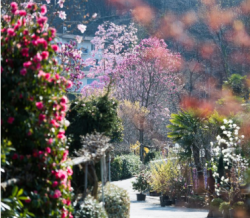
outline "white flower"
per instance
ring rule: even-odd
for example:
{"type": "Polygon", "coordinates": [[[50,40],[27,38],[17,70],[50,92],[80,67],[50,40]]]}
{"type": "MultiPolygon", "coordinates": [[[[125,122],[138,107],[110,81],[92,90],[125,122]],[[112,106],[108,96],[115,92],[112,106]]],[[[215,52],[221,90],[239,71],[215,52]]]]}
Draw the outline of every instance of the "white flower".
{"type": "Polygon", "coordinates": [[[84,38],[82,37],[77,35],[76,37],[76,41],[79,43],[81,43],[82,39],[84,38]]]}
{"type": "Polygon", "coordinates": [[[242,135],[241,138],[244,138],[244,135],[242,135]]]}
{"type": "Polygon", "coordinates": [[[231,120],[229,120],[228,123],[233,123],[233,121],[231,120]]]}
{"type": "Polygon", "coordinates": [[[46,0],[47,4],[51,3],[50,2],[50,0],[46,0]]]}
{"type": "Polygon", "coordinates": [[[65,11],[59,11],[59,18],[62,18],[60,19],[65,20],[66,19],[66,15],[65,11]]]}
{"type": "Polygon", "coordinates": [[[94,19],[97,17],[97,13],[94,13],[92,16],[93,20],[94,19]]]}
{"type": "Polygon", "coordinates": [[[223,130],[225,129],[225,126],[223,126],[219,127],[223,130]]]}
{"type": "Polygon", "coordinates": [[[236,127],[238,126],[235,124],[233,124],[234,129],[236,127]]]}
{"type": "Polygon", "coordinates": [[[223,119],[224,124],[227,124],[229,122],[225,119],[223,119]]]}
{"type": "Polygon", "coordinates": [[[213,142],[210,142],[210,145],[213,146],[213,142]]]}
{"type": "Polygon", "coordinates": [[[228,166],[225,166],[225,169],[228,169],[228,166]]]}
{"type": "Polygon", "coordinates": [[[58,3],[61,9],[62,7],[63,9],[64,0],[59,0],[58,3]]]}
{"type": "Polygon", "coordinates": [[[82,33],[84,33],[86,30],[87,26],[82,24],[78,24],[77,27],[81,32],[82,33]]]}

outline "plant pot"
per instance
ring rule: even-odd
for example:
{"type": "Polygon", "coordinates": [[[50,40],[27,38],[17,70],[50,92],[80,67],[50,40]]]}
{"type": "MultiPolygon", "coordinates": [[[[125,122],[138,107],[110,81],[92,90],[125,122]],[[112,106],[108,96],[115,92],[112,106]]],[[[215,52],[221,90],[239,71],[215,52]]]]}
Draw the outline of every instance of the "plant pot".
{"type": "Polygon", "coordinates": [[[216,218],[222,218],[223,216],[221,212],[217,209],[214,209],[213,212],[213,217],[216,218]]]}
{"type": "Polygon", "coordinates": [[[160,196],[160,203],[161,207],[165,207],[166,205],[164,199],[163,201],[163,197],[160,196]]]}
{"type": "Polygon", "coordinates": [[[234,209],[229,209],[229,212],[230,218],[234,218],[234,209]]]}
{"type": "Polygon", "coordinates": [[[147,195],[143,194],[139,193],[141,194],[137,194],[137,201],[145,201],[146,197],[146,196],[147,195]]]}
{"type": "Polygon", "coordinates": [[[224,210],[223,213],[223,218],[230,218],[229,210],[224,210]]]}

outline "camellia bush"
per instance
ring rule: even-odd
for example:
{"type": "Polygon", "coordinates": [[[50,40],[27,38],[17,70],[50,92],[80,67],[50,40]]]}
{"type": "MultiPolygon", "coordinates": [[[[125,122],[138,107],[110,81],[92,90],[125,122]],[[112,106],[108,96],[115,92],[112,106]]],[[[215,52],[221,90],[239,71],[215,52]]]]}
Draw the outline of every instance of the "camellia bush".
{"type": "Polygon", "coordinates": [[[67,88],[71,87],[72,83],[59,75],[61,70],[55,59],[55,54],[58,50],[58,46],[51,43],[56,35],[56,30],[52,28],[47,28],[46,6],[39,7],[33,3],[28,3],[24,9],[20,8],[16,2],[11,3],[12,14],[8,15],[3,15],[2,19],[1,40],[2,51],[1,56],[1,83],[2,89],[1,114],[2,136],[1,140],[2,146],[1,145],[2,188],[5,183],[5,188],[2,189],[2,200],[8,210],[2,211],[2,217],[68,217],[72,217],[71,196],[71,181],[72,169],[64,164],[67,159],[68,152],[67,147],[67,139],[64,134],[67,126],[69,123],[65,118],[67,107],[67,99],[63,94],[67,88]],[[9,198],[18,200],[18,204],[10,204],[9,198]],[[12,181],[15,185],[14,191],[11,183],[7,181],[12,181]]]}

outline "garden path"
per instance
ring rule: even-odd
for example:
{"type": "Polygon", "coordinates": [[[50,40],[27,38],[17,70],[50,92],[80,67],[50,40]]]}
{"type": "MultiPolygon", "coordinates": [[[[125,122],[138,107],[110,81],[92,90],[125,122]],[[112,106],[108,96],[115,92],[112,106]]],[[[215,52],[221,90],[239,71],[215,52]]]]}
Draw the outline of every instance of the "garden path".
{"type": "Polygon", "coordinates": [[[131,178],[131,179],[122,180],[113,182],[112,183],[118,186],[127,190],[130,196],[130,203],[131,201],[130,210],[130,218],[206,218],[208,213],[208,211],[203,209],[196,209],[184,208],[179,207],[177,208],[173,206],[161,207],[160,204],[159,197],[157,197],[147,196],[145,202],[138,202],[136,199],[136,193],[132,188],[132,184],[131,182],[135,180],[135,178],[131,178]]]}

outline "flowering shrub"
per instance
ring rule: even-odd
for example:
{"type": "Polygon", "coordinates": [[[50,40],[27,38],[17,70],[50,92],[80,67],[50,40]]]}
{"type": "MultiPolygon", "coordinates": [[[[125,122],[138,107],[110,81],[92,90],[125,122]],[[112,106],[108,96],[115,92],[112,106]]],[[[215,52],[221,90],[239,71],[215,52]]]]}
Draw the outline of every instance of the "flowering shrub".
{"type": "Polygon", "coordinates": [[[224,194],[227,198],[231,205],[239,196],[239,185],[244,182],[244,174],[249,164],[247,160],[242,156],[241,149],[242,143],[245,135],[239,136],[240,127],[231,120],[224,119],[224,125],[221,126],[223,133],[217,136],[217,140],[216,143],[211,143],[213,150],[213,155],[211,167],[213,171],[213,175],[217,182],[217,186],[216,190],[217,194],[224,194]]]}
{"type": "Polygon", "coordinates": [[[146,191],[150,189],[150,186],[148,182],[149,180],[149,176],[151,175],[147,174],[149,173],[144,172],[140,173],[136,179],[136,181],[134,182],[132,182],[133,189],[139,191],[141,193],[146,191]]]}
{"type": "MultiPolygon", "coordinates": [[[[127,191],[119,187],[109,183],[107,183],[104,188],[105,204],[105,209],[107,213],[109,218],[129,218],[130,216],[130,199],[127,191]]],[[[100,192],[99,198],[100,202],[102,198],[102,195],[100,192]]]]}
{"type": "Polygon", "coordinates": [[[100,203],[95,199],[89,195],[84,199],[84,203],[80,204],[79,209],[76,210],[75,215],[76,218],[83,218],[81,217],[90,218],[108,218],[107,214],[101,203],[100,203]]]}
{"type": "MultiPolygon", "coordinates": [[[[56,66],[55,53],[58,49],[58,45],[50,44],[56,35],[56,30],[52,28],[45,28],[47,19],[44,15],[46,12],[46,7],[42,5],[39,9],[35,3],[28,3],[24,10],[20,9],[17,3],[11,2],[12,14],[3,16],[1,41],[2,51],[1,70],[2,100],[1,104],[2,126],[2,153],[1,160],[5,173],[2,174],[2,180],[13,178],[17,179],[18,187],[24,190],[24,194],[29,200],[23,201],[24,207],[24,211],[28,210],[37,217],[72,217],[71,212],[71,181],[72,169],[62,163],[66,161],[68,153],[67,146],[67,139],[64,134],[68,123],[65,119],[67,107],[67,99],[63,94],[66,88],[70,88],[72,83],[59,75],[61,68],[56,66]]],[[[2,194],[3,199],[11,194],[8,186],[2,194]]]]}

